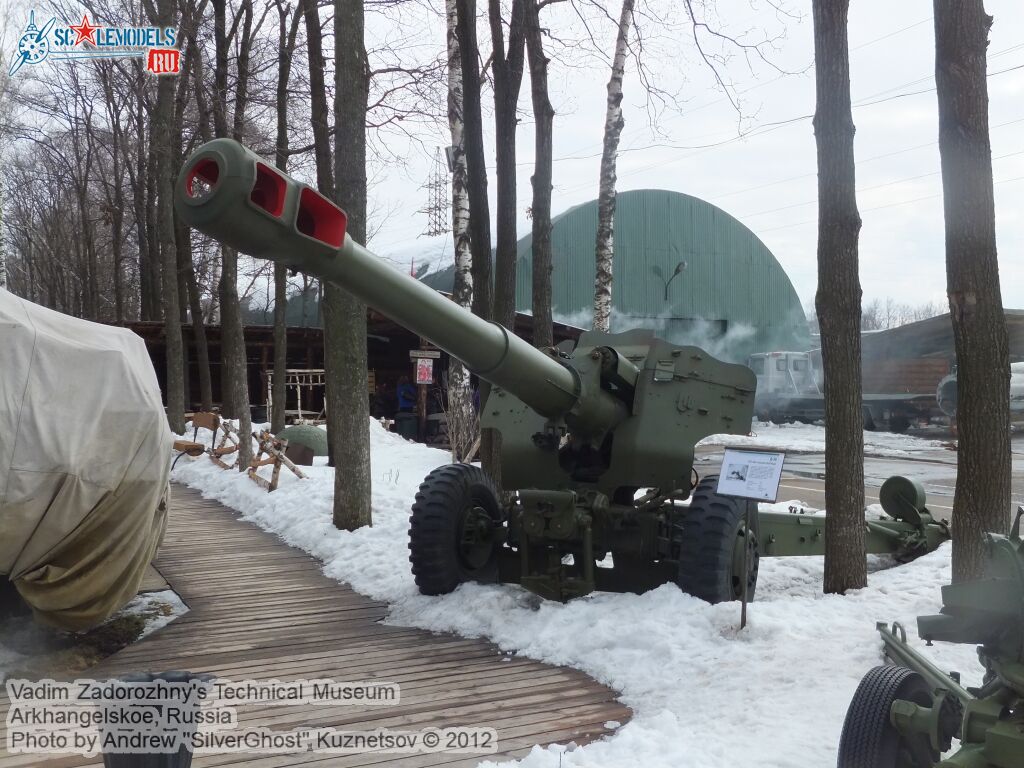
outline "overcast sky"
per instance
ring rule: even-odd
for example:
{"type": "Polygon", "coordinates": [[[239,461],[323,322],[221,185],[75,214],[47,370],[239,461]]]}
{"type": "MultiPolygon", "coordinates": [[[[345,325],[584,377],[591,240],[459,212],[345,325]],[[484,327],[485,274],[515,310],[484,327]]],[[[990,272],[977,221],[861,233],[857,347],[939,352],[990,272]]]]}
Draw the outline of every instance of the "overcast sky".
{"type": "MultiPolygon", "coordinates": [[[[774,253],[788,273],[805,307],[813,301],[816,282],[816,164],[811,119],[814,109],[814,70],[785,76],[762,66],[754,77],[738,60],[727,69],[743,100],[743,138],[737,138],[737,116],[707,70],[694,59],[691,41],[682,36],[655,41],[661,52],[650,64],[667,90],[678,90],[685,104],[662,115],[660,138],[651,132],[643,94],[634,71],[626,77],[625,127],[619,160],[619,189],[662,188],[698,196],[723,208],[753,230],[774,253]]],[[[851,77],[855,108],[858,203],[863,221],[860,243],[861,277],[865,300],[890,297],[904,303],[945,302],[944,246],[934,78],[933,27],[930,2],[853,0],[850,17],[851,77]]],[[[985,7],[995,18],[989,45],[990,118],[1001,282],[1005,306],[1024,309],[1024,138],[1024,13],[1019,0],[988,0],[985,7]]],[[[551,86],[556,115],[554,126],[554,213],[596,197],[608,70],[597,61],[572,68],[551,63],[551,86]]],[[[394,261],[451,261],[451,239],[420,237],[426,226],[426,192],[418,187],[427,179],[430,161],[418,154],[405,170],[384,171],[372,192],[379,210],[391,211],[371,246],[394,261]]],[[[772,60],[788,71],[805,70],[813,61],[810,3],[791,2],[803,21],[786,20],[786,36],[772,60]]],[[[518,140],[519,236],[530,232],[525,212],[530,203],[533,142],[528,79],[524,79],[518,140]]],[[[775,18],[739,0],[717,4],[735,31],[774,25],[775,18]]],[[[495,207],[493,169],[489,180],[492,216],[495,207]]],[[[488,158],[493,163],[493,136],[487,134],[488,158]]],[[[557,4],[544,12],[566,12],[557,4]]],[[[611,50],[613,30],[605,28],[611,50]]]]}

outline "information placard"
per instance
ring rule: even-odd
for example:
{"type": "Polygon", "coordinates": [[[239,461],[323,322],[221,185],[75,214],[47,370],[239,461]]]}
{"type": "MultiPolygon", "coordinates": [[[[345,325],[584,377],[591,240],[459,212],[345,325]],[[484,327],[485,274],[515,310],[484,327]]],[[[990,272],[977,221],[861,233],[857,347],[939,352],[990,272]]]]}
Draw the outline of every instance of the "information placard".
{"type": "Polygon", "coordinates": [[[785,457],[785,453],[725,449],[717,490],[719,495],[769,502],[776,502],[785,457]]]}

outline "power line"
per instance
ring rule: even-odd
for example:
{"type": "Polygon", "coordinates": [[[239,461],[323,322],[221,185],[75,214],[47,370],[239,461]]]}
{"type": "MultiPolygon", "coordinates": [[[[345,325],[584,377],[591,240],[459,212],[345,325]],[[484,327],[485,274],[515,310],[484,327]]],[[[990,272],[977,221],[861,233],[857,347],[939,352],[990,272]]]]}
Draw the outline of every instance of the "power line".
{"type": "MultiPolygon", "coordinates": [[[[813,118],[813,113],[761,124],[741,133],[720,141],[696,145],[682,145],[667,143],[658,143],[621,149],[618,154],[623,154],[659,148],[685,150],[690,153],[672,159],[655,162],[618,175],[623,178],[687,159],[741,140],[766,134],[813,118]]],[[[873,97],[924,82],[933,77],[929,75],[870,95],[852,104],[853,108],[873,106],[890,101],[936,91],[934,87],[911,92],[899,93],[872,101],[873,97]]],[[[719,195],[712,199],[719,199],[733,195],[764,188],[814,175],[814,172],[719,195]]],[[[930,142],[858,161],[858,165],[875,160],[900,154],[933,145],[938,142],[930,142]]],[[[862,48],[930,21],[930,17],[857,46],[862,48]]],[[[599,158],[602,152],[594,154],[554,158],[554,162],[567,162],[599,158]]],[[[1024,48],[1024,43],[1019,43],[988,55],[990,60],[1024,48]]],[[[559,189],[563,195],[592,186],[590,182],[559,189]]],[[[988,73],[986,77],[993,77],[1024,68],[1024,64],[988,73]]],[[[780,77],[754,86],[743,92],[761,87],[782,78],[780,77]]],[[[696,108],[687,114],[723,101],[719,99],[696,108]]],[[[1021,122],[1023,118],[998,125],[994,128],[1021,122]]],[[[388,247],[405,241],[396,241],[380,247],[388,247]]],[[[523,162],[516,165],[530,166],[533,162],[523,162]]]]}
{"type": "MultiPolygon", "coordinates": [[[[941,193],[934,194],[885,204],[863,209],[861,213],[870,212],[887,208],[901,206],[941,197],[941,193]]],[[[758,235],[769,232],[817,223],[817,219],[813,219],[764,229],[759,229],[757,233],[758,235]]],[[[1004,184],[1024,180],[1024,176],[1019,176],[994,182],[994,185],[1004,184]]]]}
{"type": "MultiPolygon", "coordinates": [[[[690,154],[666,160],[660,160],[620,174],[619,178],[623,178],[685,160],[708,151],[731,144],[744,139],[776,131],[787,126],[813,119],[813,114],[806,114],[782,120],[765,123],[721,141],[700,145],[654,144],[620,151],[619,155],[631,151],[641,151],[654,148],[693,150],[690,154]]],[[[903,98],[934,92],[936,87],[911,92],[901,93],[872,101],[859,101],[852,104],[852,108],[868,107],[903,98]]],[[[1024,68],[1023,64],[988,73],[986,77],[993,77],[1024,68]]],[[[559,189],[563,193],[576,191],[590,186],[590,182],[559,189]]],[[[600,153],[588,156],[555,158],[555,160],[576,160],[600,157],[600,153]]]]}
{"type": "MultiPolygon", "coordinates": [[[[713,196],[708,200],[712,202],[736,195],[759,190],[793,181],[816,176],[816,171],[763,183],[753,186],[739,189],[713,196]]],[[[938,142],[932,141],[876,155],[856,161],[857,168],[871,162],[896,156],[921,149],[936,146],[938,142]]],[[[1004,127],[1024,122],[1024,117],[989,126],[991,131],[1004,127]]]]}
{"type": "MultiPolygon", "coordinates": [[[[899,184],[939,175],[942,171],[931,172],[863,187],[859,187],[855,190],[857,194],[899,184]]],[[[814,199],[747,214],[737,214],[736,218],[742,220],[790,209],[818,203],[817,197],[814,199]]],[[[992,162],[1024,154],[1024,149],[991,158],[992,162]]]]}
{"type": "MultiPolygon", "coordinates": [[[[683,145],[659,142],[620,150],[619,154],[658,148],[688,150],[701,150],[719,147],[787,125],[814,118],[812,113],[772,122],[764,123],[717,142],[695,145],[683,145]]],[[[875,97],[903,88],[919,84],[933,79],[933,74],[925,77],[906,82],[885,90],[861,98],[853,102],[852,107],[856,108],[875,105],[902,98],[933,92],[935,87],[902,93],[875,100],[875,97]]],[[[583,155],[570,155],[554,158],[554,162],[584,160],[602,157],[602,152],[583,155]]],[[[988,73],[986,77],[993,77],[1023,68],[1024,64],[988,73]]],[[[1023,43],[1002,50],[991,55],[989,60],[1024,47],[1023,43]]],[[[532,162],[524,162],[517,165],[532,165],[532,162]]]]}
{"type": "MultiPolygon", "coordinates": [[[[932,16],[859,44],[849,50],[852,52],[862,49],[895,36],[933,20],[932,16]]],[[[728,102],[728,98],[722,97],[705,103],[682,114],[678,114],[668,118],[663,122],[667,123],[674,122],[710,107],[728,102]]],[[[788,76],[788,73],[782,73],[766,81],[760,82],[747,88],[737,91],[737,95],[743,95],[772,84],[788,76]]],[[[587,155],[579,157],[571,157],[555,158],[555,160],[591,159],[595,157],[600,157],[600,153],[593,155],[587,155]]],[[[583,150],[589,147],[603,147],[603,141],[598,141],[585,146],[583,150]]],[[[620,152],[641,150],[643,147],[621,149],[620,152]]],[[[527,162],[516,164],[524,166],[533,165],[527,162]]],[[[991,58],[1000,54],[993,54],[991,58]]],[[[637,130],[637,134],[643,132],[637,130]]]]}
{"type": "Polygon", "coordinates": [[[874,39],[858,45],[850,49],[851,52],[864,48],[897,35],[926,23],[932,21],[933,17],[927,18],[916,22],[874,39]]]}

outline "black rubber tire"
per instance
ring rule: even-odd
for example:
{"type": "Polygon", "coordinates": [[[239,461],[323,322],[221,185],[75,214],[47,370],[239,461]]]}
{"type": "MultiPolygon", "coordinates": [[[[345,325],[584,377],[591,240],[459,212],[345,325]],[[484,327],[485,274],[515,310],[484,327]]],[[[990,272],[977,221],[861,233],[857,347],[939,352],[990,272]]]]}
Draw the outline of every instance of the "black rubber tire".
{"type": "Polygon", "coordinates": [[[435,469],[425,478],[416,495],[411,514],[409,548],[413,574],[420,593],[427,595],[449,594],[460,584],[467,581],[494,582],[497,578],[497,555],[500,543],[496,533],[501,524],[501,509],[496,488],[490,477],[481,469],[468,464],[452,464],[435,469]],[[491,551],[475,558],[484,562],[472,562],[462,550],[463,522],[474,509],[482,509],[491,519],[495,536],[491,551]]]}
{"type": "Polygon", "coordinates": [[[678,544],[678,567],[676,583],[685,592],[713,604],[742,599],[742,578],[734,563],[737,538],[743,536],[745,515],[749,504],[752,536],[747,538],[750,551],[747,601],[754,599],[759,559],[757,509],[757,503],[719,496],[716,492],[718,475],[709,475],[702,478],[693,492],[689,507],[676,519],[674,535],[678,544]]]}
{"type": "Polygon", "coordinates": [[[930,768],[938,759],[938,753],[931,749],[927,736],[923,735],[910,739],[906,738],[891,724],[890,713],[893,702],[897,700],[908,700],[923,706],[932,706],[932,694],[924,678],[912,670],[902,666],[888,665],[873,668],[861,680],[848,709],[840,739],[837,768],[930,768]]]}

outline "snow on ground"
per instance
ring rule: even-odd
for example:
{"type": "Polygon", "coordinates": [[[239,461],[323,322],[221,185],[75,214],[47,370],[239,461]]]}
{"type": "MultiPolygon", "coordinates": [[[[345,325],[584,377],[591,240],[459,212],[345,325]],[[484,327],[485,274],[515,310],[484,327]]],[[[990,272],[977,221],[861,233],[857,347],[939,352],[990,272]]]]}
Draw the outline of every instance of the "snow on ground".
{"type": "Polygon", "coordinates": [[[161,628],[188,612],[189,608],[173,589],[168,589],[159,591],[140,593],[115,615],[120,616],[132,614],[142,616],[146,622],[145,626],[136,641],[141,639],[161,628]]]}
{"type": "MultiPolygon", "coordinates": [[[[883,559],[873,559],[869,587],[844,597],[821,595],[823,562],[820,558],[762,558],[757,594],[746,629],[738,632],[739,608],[736,603],[711,606],[667,584],[644,595],[595,594],[565,605],[544,601],[515,586],[466,584],[447,597],[424,597],[417,593],[408,564],[407,531],[410,504],[423,475],[448,461],[447,453],[407,441],[371,423],[374,527],[354,532],[337,531],[331,524],[332,471],[319,461],[302,481],[283,471],[279,489],[270,495],[239,473],[221,470],[204,457],[180,461],[173,477],[244,513],[244,517],[323,560],[326,575],[351,584],[359,592],[391,603],[390,622],[490,639],[505,650],[584,671],[621,692],[621,700],[634,709],[634,718],[608,739],[574,750],[537,747],[519,764],[525,768],[651,768],[687,766],[710,768],[752,765],[809,768],[833,766],[846,708],[861,676],[883,660],[874,622],[900,620],[915,637],[915,616],[939,611],[939,587],[950,580],[949,545],[908,565],[885,569],[883,559]]],[[[973,647],[937,644],[925,652],[943,668],[961,670],[967,685],[981,681],[973,647]]]]}
{"type": "MultiPolygon", "coordinates": [[[[731,447],[785,450],[793,452],[825,452],[825,428],[819,425],[798,423],[784,424],[754,421],[750,435],[743,436],[724,434],[718,434],[707,437],[698,444],[703,446],[720,445],[731,447]]],[[[864,431],[864,447],[866,455],[897,458],[912,456],[923,452],[948,449],[947,443],[940,441],[889,432],[864,431]]]]}

